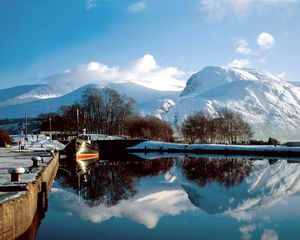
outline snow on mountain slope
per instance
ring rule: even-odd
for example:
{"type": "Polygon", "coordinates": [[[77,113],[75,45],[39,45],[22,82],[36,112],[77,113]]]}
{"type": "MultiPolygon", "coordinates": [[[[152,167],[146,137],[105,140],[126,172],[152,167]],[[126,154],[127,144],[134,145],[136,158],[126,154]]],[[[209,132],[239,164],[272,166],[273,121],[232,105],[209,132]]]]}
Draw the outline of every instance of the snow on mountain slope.
{"type": "Polygon", "coordinates": [[[44,113],[53,112],[57,111],[60,106],[65,105],[71,104],[80,99],[81,96],[84,91],[89,85],[86,86],[78,89],[72,92],[67,94],[60,97],[52,98],[37,100],[20,104],[11,105],[4,107],[0,108],[0,116],[3,118],[23,118],[26,112],[29,117],[33,117],[39,115],[40,113],[44,113]]]}
{"type": "Polygon", "coordinates": [[[142,86],[138,84],[127,82],[129,83],[110,83],[105,86],[116,90],[122,94],[127,94],[125,95],[130,96],[136,100],[138,104],[140,103],[156,101],[162,99],[166,97],[175,98],[173,97],[179,96],[180,92],[178,91],[162,91],[149,88],[142,86]]]}
{"type": "Polygon", "coordinates": [[[0,102],[2,102],[10,99],[15,97],[26,93],[33,90],[33,89],[37,88],[42,85],[21,85],[23,86],[18,86],[5,89],[0,89],[0,102]]]}
{"type": "Polygon", "coordinates": [[[294,86],[262,70],[229,68],[221,67],[208,67],[194,75],[188,80],[187,85],[174,107],[163,117],[172,122],[177,118],[181,120],[187,116],[193,114],[197,111],[203,111],[215,115],[220,108],[227,108],[242,115],[242,117],[252,125],[255,132],[255,138],[264,139],[270,137],[275,137],[281,140],[294,140],[299,139],[300,123],[300,88],[294,86]]]}
{"type": "Polygon", "coordinates": [[[164,116],[169,112],[171,108],[175,107],[175,102],[178,96],[170,95],[165,98],[151,101],[138,103],[136,108],[140,115],[145,116],[155,116],[161,119],[162,119],[166,118],[164,116]]]}
{"type": "MultiPolygon", "coordinates": [[[[277,138],[282,141],[291,140],[299,140],[300,122],[300,88],[288,82],[282,80],[265,71],[256,69],[242,69],[226,67],[207,67],[202,70],[192,75],[188,80],[185,88],[182,93],[174,91],[161,91],[145,87],[139,84],[131,82],[107,82],[89,86],[104,87],[109,87],[129,96],[133,97],[136,101],[136,110],[142,115],[153,115],[177,125],[187,116],[193,114],[197,111],[204,111],[214,115],[221,108],[227,108],[242,115],[242,117],[252,125],[255,132],[255,138],[260,139],[267,139],[269,136],[277,138]]],[[[40,85],[24,86],[8,89],[0,89],[0,110],[1,118],[22,117],[26,111],[31,117],[43,112],[56,111],[59,106],[63,104],[70,104],[79,99],[84,87],[73,92],[73,85],[68,86],[64,85],[48,84],[50,85],[40,85]]]]}
{"type": "Polygon", "coordinates": [[[20,86],[12,88],[6,89],[1,89],[0,92],[0,108],[2,108],[10,105],[21,104],[41,99],[45,99],[59,97],[68,93],[74,90],[74,88],[70,86],[54,85],[55,84],[51,85],[30,85],[20,86]]]}
{"type": "Polygon", "coordinates": [[[150,89],[134,83],[106,83],[104,84],[90,84],[77,89],[69,93],[59,97],[47,98],[45,99],[42,97],[46,95],[41,95],[39,100],[32,101],[19,104],[10,105],[0,108],[0,114],[1,118],[18,118],[23,117],[26,112],[30,117],[36,116],[41,113],[53,112],[57,111],[60,106],[64,105],[68,105],[80,100],[82,94],[86,89],[91,87],[100,88],[109,87],[114,89],[118,91],[119,93],[124,94],[133,98],[137,101],[137,105],[145,103],[143,101],[152,102],[158,99],[163,98],[167,96],[178,96],[180,92],[166,91],[161,91],[150,89]]]}
{"type": "Polygon", "coordinates": [[[243,80],[258,80],[255,76],[245,71],[235,68],[218,67],[210,66],[205,68],[197,73],[193,74],[188,81],[185,88],[180,96],[190,96],[194,94],[198,94],[202,93],[206,91],[222,85],[226,83],[243,80]]]}

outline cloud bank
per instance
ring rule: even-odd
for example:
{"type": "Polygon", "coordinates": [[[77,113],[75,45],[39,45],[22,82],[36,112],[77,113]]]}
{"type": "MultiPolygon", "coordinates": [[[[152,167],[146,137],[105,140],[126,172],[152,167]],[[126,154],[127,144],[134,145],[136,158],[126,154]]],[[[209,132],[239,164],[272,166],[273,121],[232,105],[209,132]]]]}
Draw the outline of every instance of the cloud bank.
{"type": "Polygon", "coordinates": [[[284,16],[284,12],[294,6],[300,3],[298,0],[271,0],[267,1],[255,0],[226,0],[228,1],[220,0],[200,0],[200,9],[207,14],[207,19],[214,21],[222,21],[226,17],[231,16],[240,20],[245,19],[252,15],[257,14],[263,15],[267,12],[274,13],[274,10],[278,12],[282,16],[284,16]]]}
{"type": "Polygon", "coordinates": [[[142,58],[138,59],[126,66],[122,67],[116,66],[110,67],[103,63],[93,61],[73,69],[67,69],[63,73],[50,76],[44,79],[44,83],[49,84],[59,84],[73,86],[74,89],[91,83],[95,84],[108,83],[118,83],[131,82],[153,89],[167,91],[181,91],[185,86],[186,80],[189,76],[189,74],[174,67],[160,67],[153,56],[149,54],[145,54],[142,58]]]}

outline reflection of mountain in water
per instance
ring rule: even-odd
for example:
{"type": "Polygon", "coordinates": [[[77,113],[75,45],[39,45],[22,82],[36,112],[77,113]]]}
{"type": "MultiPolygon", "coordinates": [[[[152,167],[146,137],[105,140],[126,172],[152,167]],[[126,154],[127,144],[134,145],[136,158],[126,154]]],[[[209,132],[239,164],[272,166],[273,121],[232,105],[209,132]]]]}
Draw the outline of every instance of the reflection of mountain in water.
{"type": "Polygon", "coordinates": [[[267,208],[287,197],[300,191],[300,164],[288,162],[284,160],[276,161],[261,160],[212,158],[208,159],[198,158],[178,158],[174,159],[159,159],[139,161],[108,162],[90,167],[78,180],[77,174],[67,177],[60,174],[59,183],[65,189],[54,188],[51,196],[56,196],[58,201],[54,204],[55,208],[78,215],[84,219],[88,219],[93,222],[100,222],[115,217],[127,217],[150,228],[155,227],[160,218],[167,215],[176,215],[189,210],[195,210],[195,206],[211,214],[220,214],[224,213],[239,219],[250,219],[253,212],[263,208],[267,208]],[[76,201],[76,195],[69,191],[70,187],[75,190],[79,190],[82,201],[80,205],[76,201]],[[62,197],[59,192],[63,192],[62,197]]]}
{"type": "Polygon", "coordinates": [[[188,181],[182,184],[190,199],[193,204],[209,213],[217,213],[224,212],[224,210],[232,207],[236,207],[243,198],[248,198],[250,195],[245,188],[241,196],[239,195],[243,186],[243,182],[247,176],[251,173],[252,163],[250,160],[245,159],[211,158],[213,159],[193,158],[186,158],[182,165],[182,172],[188,181]]]}
{"type": "Polygon", "coordinates": [[[195,163],[196,158],[183,163],[183,172],[188,180],[181,183],[193,204],[211,214],[222,213],[226,213],[239,218],[250,218],[246,213],[263,208],[267,208],[278,202],[286,197],[290,196],[300,191],[300,164],[294,163],[289,163],[284,160],[272,163],[267,160],[260,160],[252,161],[240,159],[241,160],[230,160],[225,164],[224,160],[212,159],[199,162],[199,164],[195,163]]]}

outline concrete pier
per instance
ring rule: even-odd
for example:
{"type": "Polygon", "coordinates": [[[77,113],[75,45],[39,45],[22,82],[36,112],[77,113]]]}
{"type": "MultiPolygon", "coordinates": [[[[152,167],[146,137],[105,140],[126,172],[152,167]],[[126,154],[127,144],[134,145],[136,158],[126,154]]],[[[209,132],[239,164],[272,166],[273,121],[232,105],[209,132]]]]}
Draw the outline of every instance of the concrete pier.
{"type": "Polygon", "coordinates": [[[15,239],[19,237],[28,230],[32,223],[37,211],[40,214],[44,214],[47,209],[47,199],[59,165],[59,156],[56,152],[50,159],[39,166],[34,168],[30,165],[26,170],[27,171],[24,175],[28,174],[34,177],[31,180],[24,177],[24,181],[8,183],[10,182],[0,182],[0,240],[15,239]]]}

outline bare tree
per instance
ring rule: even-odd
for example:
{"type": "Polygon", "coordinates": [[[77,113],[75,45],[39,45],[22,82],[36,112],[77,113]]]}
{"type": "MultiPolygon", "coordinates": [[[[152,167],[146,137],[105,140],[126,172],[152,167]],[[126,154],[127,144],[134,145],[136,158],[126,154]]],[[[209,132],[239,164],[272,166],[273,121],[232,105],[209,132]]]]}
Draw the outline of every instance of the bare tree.
{"type": "Polygon", "coordinates": [[[183,135],[189,142],[210,143],[229,143],[229,144],[241,142],[245,142],[253,136],[253,132],[249,124],[244,121],[240,115],[226,109],[221,109],[215,117],[210,116],[202,112],[198,112],[191,116],[189,116],[182,122],[181,129],[183,135]]]}
{"type": "Polygon", "coordinates": [[[135,138],[143,138],[156,140],[169,141],[173,141],[173,130],[169,122],[161,120],[158,118],[152,116],[144,117],[140,117],[136,116],[129,119],[128,120],[126,126],[126,132],[130,137],[135,138]]]}
{"type": "Polygon", "coordinates": [[[115,90],[108,88],[99,89],[95,88],[89,88],[83,93],[81,103],[81,108],[83,112],[84,124],[88,132],[94,133],[113,134],[122,134],[124,126],[124,121],[133,114],[133,108],[135,101],[131,98],[120,94],[115,90]]]}

